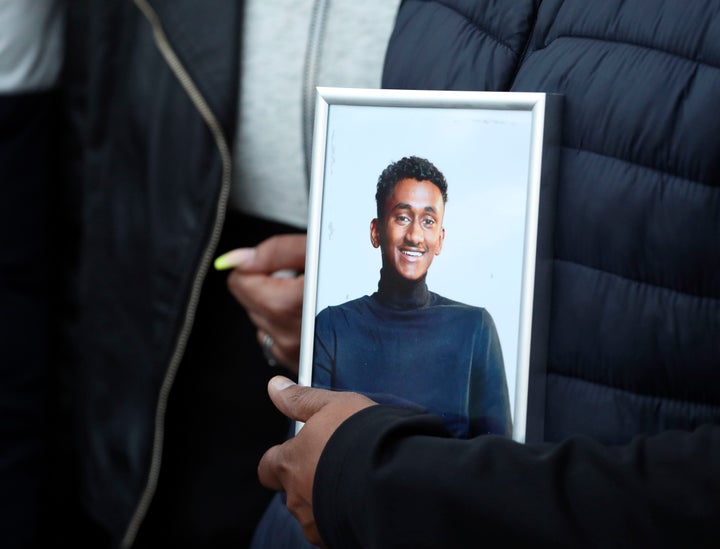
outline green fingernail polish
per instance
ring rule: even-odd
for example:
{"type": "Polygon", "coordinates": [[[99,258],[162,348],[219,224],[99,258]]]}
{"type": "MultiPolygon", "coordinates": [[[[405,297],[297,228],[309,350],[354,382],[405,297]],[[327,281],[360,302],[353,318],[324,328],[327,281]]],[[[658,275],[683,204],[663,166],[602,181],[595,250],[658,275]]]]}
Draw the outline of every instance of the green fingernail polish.
{"type": "Polygon", "coordinates": [[[214,262],[214,268],[219,271],[231,269],[233,265],[228,256],[229,254],[226,253],[216,258],[214,262]]]}

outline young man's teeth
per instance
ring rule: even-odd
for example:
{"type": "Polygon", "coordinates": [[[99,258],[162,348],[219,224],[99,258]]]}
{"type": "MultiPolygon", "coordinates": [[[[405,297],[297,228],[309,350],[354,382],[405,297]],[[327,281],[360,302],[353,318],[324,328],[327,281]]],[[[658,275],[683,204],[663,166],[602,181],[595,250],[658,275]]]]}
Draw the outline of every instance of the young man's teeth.
{"type": "Polygon", "coordinates": [[[412,257],[421,257],[422,255],[422,253],[421,252],[411,251],[403,251],[403,254],[408,255],[412,257]]]}

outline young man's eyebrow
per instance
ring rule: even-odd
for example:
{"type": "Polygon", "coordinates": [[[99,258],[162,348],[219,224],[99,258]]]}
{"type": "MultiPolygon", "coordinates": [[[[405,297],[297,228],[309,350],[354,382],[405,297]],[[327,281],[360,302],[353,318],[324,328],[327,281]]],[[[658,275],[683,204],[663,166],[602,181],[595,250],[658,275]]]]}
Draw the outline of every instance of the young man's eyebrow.
{"type": "MultiPolygon", "coordinates": [[[[412,210],[412,205],[408,203],[398,203],[392,207],[390,211],[399,210],[412,210]]],[[[424,207],[424,211],[433,213],[437,213],[437,209],[433,206],[429,205],[424,207]]]]}

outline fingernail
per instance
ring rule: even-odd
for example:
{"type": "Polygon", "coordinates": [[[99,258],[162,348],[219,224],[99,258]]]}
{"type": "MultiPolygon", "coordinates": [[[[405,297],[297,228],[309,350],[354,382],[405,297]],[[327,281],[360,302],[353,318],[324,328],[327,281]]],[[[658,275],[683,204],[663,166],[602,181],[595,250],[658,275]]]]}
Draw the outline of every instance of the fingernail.
{"type": "Polygon", "coordinates": [[[277,391],[281,391],[291,386],[296,385],[293,381],[283,376],[275,376],[269,382],[272,387],[272,389],[277,391]]]}
{"type": "Polygon", "coordinates": [[[296,278],[299,274],[298,270],[290,269],[282,269],[271,273],[271,277],[276,278],[282,278],[287,279],[296,278]]]}
{"type": "Polygon", "coordinates": [[[214,262],[214,268],[219,271],[226,270],[241,266],[251,260],[255,252],[255,248],[240,248],[238,249],[232,250],[216,258],[214,262]]]}

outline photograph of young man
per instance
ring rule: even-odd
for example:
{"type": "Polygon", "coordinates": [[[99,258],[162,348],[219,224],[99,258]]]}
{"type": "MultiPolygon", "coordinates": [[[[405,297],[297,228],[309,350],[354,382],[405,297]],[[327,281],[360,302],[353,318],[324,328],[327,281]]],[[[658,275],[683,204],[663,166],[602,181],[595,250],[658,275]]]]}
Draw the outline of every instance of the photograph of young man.
{"type": "Polygon", "coordinates": [[[441,416],[446,427],[454,436],[467,437],[488,433],[511,435],[511,416],[502,351],[493,319],[485,309],[449,299],[428,290],[426,277],[434,258],[441,253],[445,236],[443,221],[447,199],[447,183],[443,174],[428,160],[411,155],[389,165],[379,177],[376,195],[377,216],[370,223],[371,245],[381,251],[382,264],[378,289],[374,294],[324,308],[315,319],[312,386],[338,390],[353,390],[372,396],[375,400],[421,408],[441,416]]]}

